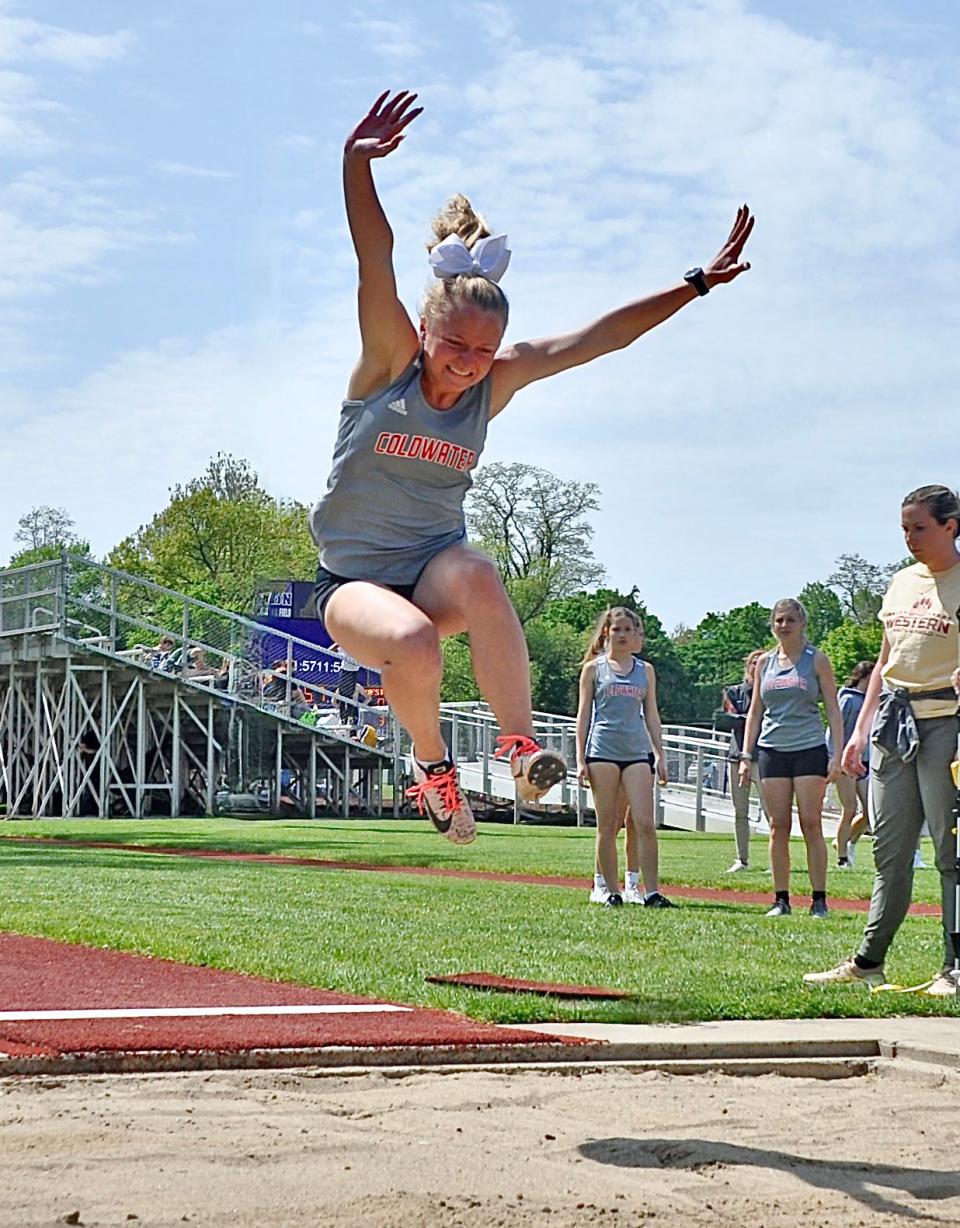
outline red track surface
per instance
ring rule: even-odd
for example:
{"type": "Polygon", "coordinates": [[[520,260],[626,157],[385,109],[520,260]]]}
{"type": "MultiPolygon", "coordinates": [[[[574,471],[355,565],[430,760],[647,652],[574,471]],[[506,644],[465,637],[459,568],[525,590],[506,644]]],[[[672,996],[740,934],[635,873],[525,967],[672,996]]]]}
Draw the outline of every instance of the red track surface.
{"type": "MultiPolygon", "coordinates": [[[[0,1053],[13,1057],[59,1057],[73,1054],[205,1051],[232,1053],[262,1049],[301,1049],[334,1046],[478,1046],[558,1043],[540,1034],[503,1029],[439,1010],[411,1008],[393,1012],[298,1015],[276,1015],[8,1021],[0,1018],[0,1053]]],[[[285,1005],[372,1006],[370,1000],[153,958],[35,938],[0,933],[0,1014],[62,1010],[223,1007],[228,1006],[276,1007],[285,1005]]]]}
{"type": "MultiPolygon", "coordinates": [[[[0,840],[24,844],[81,848],[98,848],[152,855],[167,855],[206,859],[257,862],[276,865],[288,865],[327,870],[343,870],[523,883],[588,890],[591,884],[584,877],[533,875],[493,871],[478,871],[440,867],[381,864],[225,850],[139,845],[127,843],[2,835],[0,840]]],[[[669,896],[725,903],[770,905],[773,886],[764,891],[756,891],[673,885],[664,885],[669,896]]],[[[829,904],[832,909],[843,911],[869,912],[869,901],[830,896],[829,904]]],[[[940,916],[940,907],[934,904],[913,903],[908,911],[912,916],[940,916]]],[[[810,896],[796,895],[793,900],[800,907],[810,904],[810,896]]]]}

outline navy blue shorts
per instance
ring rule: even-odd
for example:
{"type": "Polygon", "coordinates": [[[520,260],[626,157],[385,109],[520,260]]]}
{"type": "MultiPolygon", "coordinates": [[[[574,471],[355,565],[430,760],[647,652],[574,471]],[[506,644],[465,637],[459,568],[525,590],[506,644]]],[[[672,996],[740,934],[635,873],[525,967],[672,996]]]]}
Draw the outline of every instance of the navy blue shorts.
{"type": "Polygon", "coordinates": [[[793,751],[781,751],[771,748],[760,746],[758,760],[760,780],[779,778],[793,779],[806,776],[827,777],[828,755],[825,743],[814,747],[793,751]]]}
{"type": "MultiPolygon", "coordinates": [[[[318,565],[314,593],[315,602],[319,618],[324,622],[326,605],[334,592],[344,585],[360,579],[337,575],[318,565]]],[[[395,592],[406,599],[411,600],[416,586],[415,582],[411,584],[380,584],[380,586],[395,592]]]]}

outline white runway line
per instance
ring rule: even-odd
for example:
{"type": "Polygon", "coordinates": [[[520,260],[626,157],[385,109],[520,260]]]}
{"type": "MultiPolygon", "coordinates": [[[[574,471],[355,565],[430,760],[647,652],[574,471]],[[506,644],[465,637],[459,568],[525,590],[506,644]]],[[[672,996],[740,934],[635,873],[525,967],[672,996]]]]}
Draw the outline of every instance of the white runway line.
{"type": "Polygon", "coordinates": [[[82,1010],[14,1011],[0,1012],[0,1023],[69,1020],[160,1018],[200,1018],[230,1016],[254,1016],[364,1014],[406,1012],[412,1008],[386,1004],[340,1004],[310,1005],[222,1006],[198,1007],[90,1009],[82,1010]]]}

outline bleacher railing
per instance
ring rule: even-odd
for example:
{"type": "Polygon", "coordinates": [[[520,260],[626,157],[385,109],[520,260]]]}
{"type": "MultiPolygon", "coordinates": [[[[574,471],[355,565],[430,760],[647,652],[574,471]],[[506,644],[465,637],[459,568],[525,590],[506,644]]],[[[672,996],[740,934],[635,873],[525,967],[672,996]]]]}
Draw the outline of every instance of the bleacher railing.
{"type": "Polygon", "coordinates": [[[139,577],[80,556],[65,554],[60,560],[0,572],[0,637],[56,630],[62,639],[125,663],[177,678],[193,687],[263,711],[293,724],[319,729],[334,738],[362,742],[369,748],[389,755],[402,743],[390,710],[371,706],[297,674],[305,662],[324,672],[339,671],[341,658],[337,653],[139,577]]]}
{"type": "MultiPolygon", "coordinates": [[[[361,730],[371,749],[393,758],[396,769],[410,748],[409,738],[388,709],[342,698],[335,690],[297,675],[298,662],[322,659],[333,668],[340,666],[338,653],[139,577],[80,556],[65,554],[59,560],[0,572],[0,637],[53,630],[68,641],[136,666],[181,679],[186,684],[260,710],[288,723],[314,727],[333,738],[354,741],[361,730]],[[341,704],[352,713],[346,722],[341,715],[341,704]],[[269,661],[264,659],[264,643],[270,641],[269,661]]],[[[692,812],[696,829],[704,830],[710,816],[730,820],[728,735],[689,726],[665,725],[662,733],[669,784],[656,790],[659,816],[667,805],[692,812]]],[[[480,701],[441,704],[442,729],[456,761],[479,766],[480,793],[494,800],[507,801],[513,793],[507,764],[494,758],[500,729],[489,707],[480,701]]],[[[534,714],[534,733],[540,744],[558,752],[568,765],[564,802],[581,814],[593,808],[589,792],[576,784],[575,718],[537,710],[534,714]]]]}

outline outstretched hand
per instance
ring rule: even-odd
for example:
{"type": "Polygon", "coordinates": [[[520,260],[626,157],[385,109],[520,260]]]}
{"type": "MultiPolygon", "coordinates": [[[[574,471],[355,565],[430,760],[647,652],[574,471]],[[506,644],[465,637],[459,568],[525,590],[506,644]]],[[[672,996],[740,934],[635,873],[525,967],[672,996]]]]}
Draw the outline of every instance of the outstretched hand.
{"type": "Polygon", "coordinates": [[[703,270],[708,287],[731,281],[751,267],[749,262],[741,261],[741,254],[754,226],[755,218],[750,212],[748,206],[745,204],[738,209],[734,224],[726,241],[712,262],[703,270]]]}
{"type": "Polygon", "coordinates": [[[404,130],[422,111],[423,107],[410,108],[418,95],[403,90],[390,99],[390,90],[381,94],[368,112],[347,138],[344,152],[368,158],[381,158],[394,151],[404,138],[404,130]]]}

